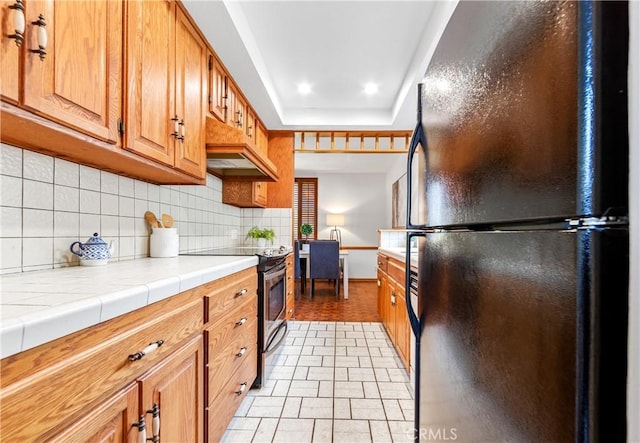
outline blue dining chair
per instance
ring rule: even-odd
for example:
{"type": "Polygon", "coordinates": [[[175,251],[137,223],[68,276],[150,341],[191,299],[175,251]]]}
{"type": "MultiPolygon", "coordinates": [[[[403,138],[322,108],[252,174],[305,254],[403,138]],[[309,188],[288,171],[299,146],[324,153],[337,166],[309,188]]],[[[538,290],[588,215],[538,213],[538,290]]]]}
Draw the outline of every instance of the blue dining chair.
{"type": "MultiPolygon", "coordinates": [[[[294,245],[294,263],[295,295],[295,299],[298,299],[300,291],[298,285],[297,281],[302,277],[301,269],[300,250],[300,245],[299,240],[295,240],[294,245]]],[[[305,286],[305,282],[301,281],[300,283],[302,286],[303,293],[306,292],[305,286]]]]}
{"type": "Polygon", "coordinates": [[[310,300],[314,294],[314,283],[316,278],[335,280],[336,294],[336,300],[339,300],[340,273],[339,256],[339,242],[330,240],[314,240],[310,242],[309,255],[309,276],[311,280],[310,300]]]}

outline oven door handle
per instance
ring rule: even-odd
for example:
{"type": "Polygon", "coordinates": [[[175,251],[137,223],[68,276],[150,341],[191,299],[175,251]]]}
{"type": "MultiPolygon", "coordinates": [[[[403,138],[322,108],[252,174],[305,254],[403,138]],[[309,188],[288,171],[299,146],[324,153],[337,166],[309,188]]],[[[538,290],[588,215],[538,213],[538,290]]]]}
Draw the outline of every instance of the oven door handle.
{"type": "Polygon", "coordinates": [[[277,348],[280,344],[286,337],[288,329],[288,322],[285,320],[271,336],[268,340],[267,344],[266,344],[264,353],[266,354],[270,353],[273,349],[277,348]],[[284,328],[284,333],[276,343],[273,342],[277,340],[276,339],[280,334],[282,328],[284,328]]]}

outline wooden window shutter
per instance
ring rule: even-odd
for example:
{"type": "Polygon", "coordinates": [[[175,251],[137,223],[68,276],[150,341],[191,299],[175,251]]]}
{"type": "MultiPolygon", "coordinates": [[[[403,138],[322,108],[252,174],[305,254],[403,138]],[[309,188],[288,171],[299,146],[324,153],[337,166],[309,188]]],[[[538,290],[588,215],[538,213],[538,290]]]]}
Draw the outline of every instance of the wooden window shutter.
{"type": "Polygon", "coordinates": [[[317,239],[317,178],[296,178],[294,184],[293,213],[293,226],[294,228],[293,239],[305,239],[300,232],[300,226],[305,223],[311,224],[313,232],[309,238],[317,239]]]}

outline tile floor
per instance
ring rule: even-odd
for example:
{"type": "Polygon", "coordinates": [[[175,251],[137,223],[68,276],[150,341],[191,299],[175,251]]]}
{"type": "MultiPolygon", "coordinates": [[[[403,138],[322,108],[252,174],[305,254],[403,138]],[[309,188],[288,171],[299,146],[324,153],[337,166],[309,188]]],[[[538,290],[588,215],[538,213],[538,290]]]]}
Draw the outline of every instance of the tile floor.
{"type": "Polygon", "coordinates": [[[251,390],[236,413],[223,437],[222,442],[411,442],[413,435],[414,400],[412,384],[381,323],[296,321],[290,323],[290,330],[278,364],[268,380],[260,390],[251,390]]]}

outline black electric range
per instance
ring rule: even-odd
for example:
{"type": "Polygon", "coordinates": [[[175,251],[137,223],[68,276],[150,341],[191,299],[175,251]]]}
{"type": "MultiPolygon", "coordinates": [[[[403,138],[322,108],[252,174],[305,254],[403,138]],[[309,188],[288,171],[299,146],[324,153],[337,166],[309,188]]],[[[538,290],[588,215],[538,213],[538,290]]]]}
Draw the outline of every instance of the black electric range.
{"type": "Polygon", "coordinates": [[[254,255],[258,256],[259,261],[258,268],[258,272],[263,272],[284,261],[285,257],[291,252],[291,248],[284,246],[278,247],[269,247],[265,248],[253,247],[236,247],[218,248],[199,251],[182,253],[181,255],[196,256],[250,256],[254,255]]]}

